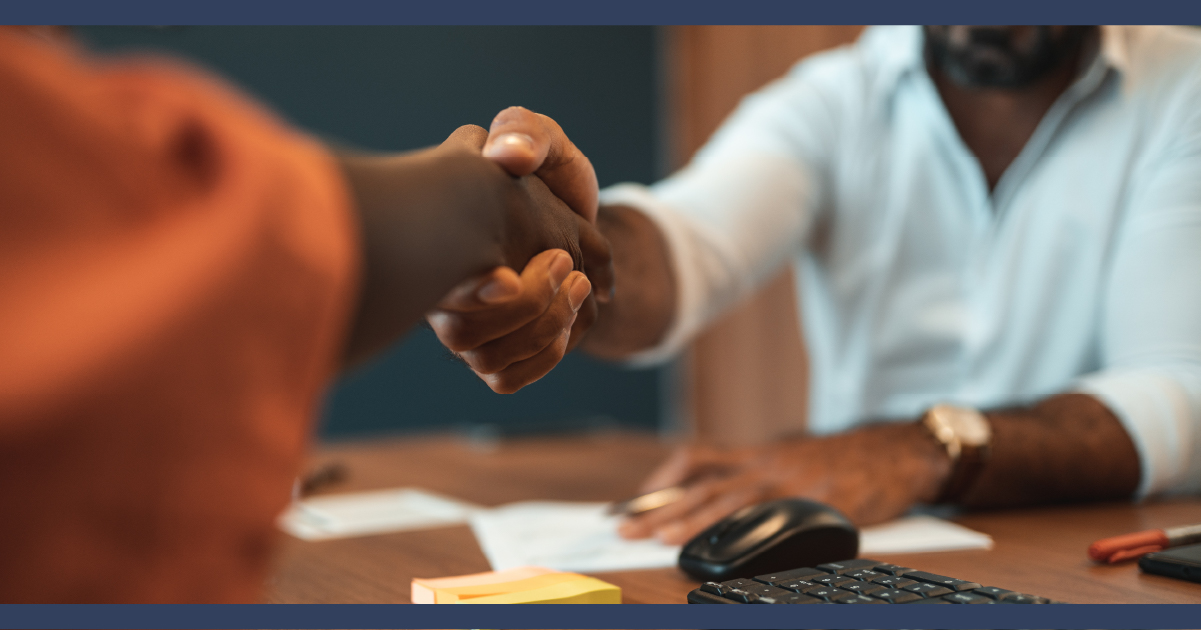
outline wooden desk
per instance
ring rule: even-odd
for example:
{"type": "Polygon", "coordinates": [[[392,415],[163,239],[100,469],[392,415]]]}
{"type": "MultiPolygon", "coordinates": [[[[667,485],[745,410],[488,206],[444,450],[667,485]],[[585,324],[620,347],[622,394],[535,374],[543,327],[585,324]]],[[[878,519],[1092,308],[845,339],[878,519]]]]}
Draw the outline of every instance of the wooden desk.
{"type": "MultiPolygon", "coordinates": [[[[668,451],[652,435],[614,433],[579,437],[530,438],[475,446],[463,439],[448,436],[382,440],[323,447],[313,458],[314,463],[337,460],[348,465],[351,478],[334,492],[414,485],[489,506],[532,499],[591,501],[614,500],[632,495],[640,482],[668,451]]],[[[1201,498],[1141,505],[1104,504],[973,514],[957,519],[965,525],[994,537],[994,550],[914,554],[878,555],[879,559],[928,571],[1076,603],[1201,603],[1201,585],[1140,573],[1135,565],[1097,566],[1086,559],[1085,550],[1094,539],[1135,530],[1201,522],[1201,498]]],[[[437,577],[485,571],[490,568],[468,527],[450,528],[308,543],[285,536],[268,589],[267,601],[283,603],[408,603],[412,577],[437,577]]],[[[622,588],[626,603],[681,603],[697,583],[674,569],[597,574],[622,588]]]]}

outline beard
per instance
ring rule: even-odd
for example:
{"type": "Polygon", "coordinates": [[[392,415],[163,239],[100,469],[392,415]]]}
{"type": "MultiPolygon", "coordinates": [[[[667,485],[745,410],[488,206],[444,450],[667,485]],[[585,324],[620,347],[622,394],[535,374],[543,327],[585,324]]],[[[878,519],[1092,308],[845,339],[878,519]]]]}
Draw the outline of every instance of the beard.
{"type": "Polygon", "coordinates": [[[1066,26],[1057,31],[1051,26],[1019,27],[1027,30],[1019,31],[1013,28],[995,27],[967,27],[966,41],[960,41],[963,37],[951,37],[948,27],[929,26],[924,28],[926,57],[928,62],[960,86],[970,88],[996,88],[1009,89],[1026,87],[1036,82],[1077,53],[1092,26],[1066,26]]]}

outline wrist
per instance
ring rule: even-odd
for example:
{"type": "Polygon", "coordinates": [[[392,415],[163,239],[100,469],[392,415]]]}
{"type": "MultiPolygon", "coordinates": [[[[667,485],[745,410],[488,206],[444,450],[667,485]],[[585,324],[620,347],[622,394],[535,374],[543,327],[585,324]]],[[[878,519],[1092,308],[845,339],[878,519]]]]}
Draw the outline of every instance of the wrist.
{"type": "Polygon", "coordinates": [[[954,464],[945,447],[935,439],[920,421],[913,423],[899,425],[903,430],[903,438],[908,451],[914,455],[915,498],[917,503],[932,504],[937,502],[951,476],[954,464]]]}
{"type": "Polygon", "coordinates": [[[938,503],[957,503],[968,493],[980,475],[990,454],[992,432],[989,420],[976,409],[946,404],[938,404],[929,409],[918,424],[926,430],[928,436],[943,449],[950,464],[950,469],[940,491],[933,500],[938,503]]]}

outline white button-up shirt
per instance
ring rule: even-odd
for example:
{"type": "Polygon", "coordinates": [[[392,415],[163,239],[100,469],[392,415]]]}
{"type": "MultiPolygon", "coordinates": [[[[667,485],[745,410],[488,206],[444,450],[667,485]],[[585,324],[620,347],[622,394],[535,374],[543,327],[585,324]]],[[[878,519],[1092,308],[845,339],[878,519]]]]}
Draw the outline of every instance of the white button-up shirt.
{"type": "Polygon", "coordinates": [[[679,289],[676,318],[664,342],[636,359],[644,363],[668,357],[709,322],[788,262],[795,266],[812,376],[809,424],[817,435],[844,430],[868,418],[912,419],[940,401],[986,408],[1026,403],[1061,392],[1081,391],[1096,395],[1120,418],[1142,458],[1141,494],[1201,490],[1201,31],[1169,27],[1103,27],[1100,52],[1052,107],[991,193],[981,167],[958,134],[925,67],[918,27],[869,28],[856,44],[803,60],[786,76],[747,98],[685,169],[650,188],[626,184],[603,191],[603,203],[626,203],[645,211],[660,226],[670,247],[679,289]]]}

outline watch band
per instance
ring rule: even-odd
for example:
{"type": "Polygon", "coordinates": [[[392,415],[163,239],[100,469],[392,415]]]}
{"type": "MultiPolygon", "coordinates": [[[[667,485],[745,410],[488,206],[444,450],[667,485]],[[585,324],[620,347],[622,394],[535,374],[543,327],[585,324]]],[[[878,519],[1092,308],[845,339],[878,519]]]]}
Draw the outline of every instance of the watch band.
{"type": "Polygon", "coordinates": [[[963,445],[961,449],[959,458],[953,465],[951,472],[936,502],[940,504],[952,504],[960,502],[974,484],[982,471],[987,458],[987,446],[981,447],[963,445]]]}
{"type": "Polygon", "coordinates": [[[928,410],[921,422],[935,440],[944,447],[951,462],[951,470],[936,500],[937,503],[957,503],[965,496],[979,476],[988,458],[991,439],[991,428],[987,420],[979,411],[970,408],[939,404],[928,410]]]}

